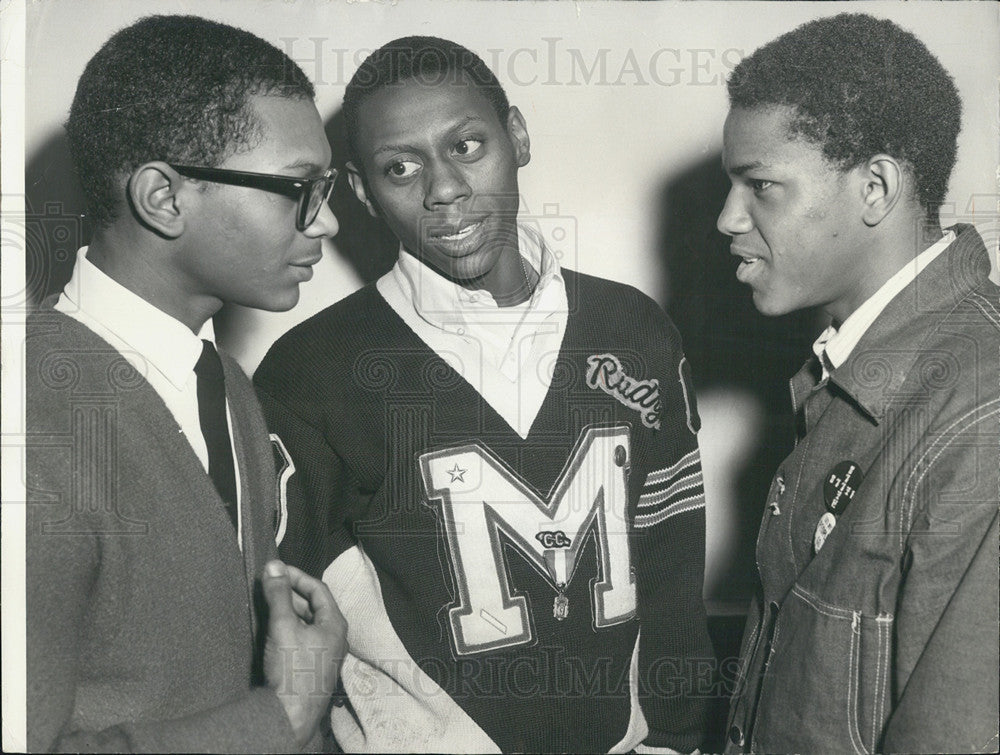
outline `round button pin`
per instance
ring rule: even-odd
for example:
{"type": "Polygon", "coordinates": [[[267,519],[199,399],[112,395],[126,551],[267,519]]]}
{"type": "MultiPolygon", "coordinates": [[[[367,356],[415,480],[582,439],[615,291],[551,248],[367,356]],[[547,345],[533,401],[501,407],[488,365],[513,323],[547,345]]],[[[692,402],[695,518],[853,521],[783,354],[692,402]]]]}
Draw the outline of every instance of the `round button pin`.
{"type": "Polygon", "coordinates": [[[623,445],[617,445],[614,450],[614,462],[617,466],[621,467],[625,466],[627,459],[627,452],[623,445]]]}
{"type": "Polygon", "coordinates": [[[853,461],[846,460],[840,462],[827,473],[823,486],[825,504],[828,512],[837,515],[841,514],[854,497],[864,477],[859,464],[853,461]]]}
{"type": "Polygon", "coordinates": [[[734,725],[730,728],[729,735],[730,742],[734,745],[740,746],[744,744],[743,733],[739,726],[734,725]]]}

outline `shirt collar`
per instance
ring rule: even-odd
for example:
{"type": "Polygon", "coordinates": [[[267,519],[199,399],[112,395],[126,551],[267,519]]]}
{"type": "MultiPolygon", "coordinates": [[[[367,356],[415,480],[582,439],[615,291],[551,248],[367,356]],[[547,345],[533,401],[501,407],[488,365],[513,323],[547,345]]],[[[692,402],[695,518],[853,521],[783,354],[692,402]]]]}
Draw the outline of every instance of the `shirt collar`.
{"type": "MultiPolygon", "coordinates": [[[[523,307],[499,307],[489,292],[482,290],[469,290],[443,276],[410,253],[401,246],[397,263],[387,276],[388,282],[402,294],[422,320],[439,329],[448,329],[448,325],[466,322],[466,317],[473,318],[488,312],[493,318],[507,314],[519,319],[526,313],[523,307]]],[[[528,312],[535,311],[551,298],[550,291],[565,286],[558,261],[548,249],[537,231],[519,223],[518,228],[519,251],[524,261],[539,273],[539,279],[527,304],[528,312]]]]}
{"type": "Polygon", "coordinates": [[[875,293],[864,302],[844,321],[839,329],[831,325],[817,338],[812,347],[823,368],[823,377],[827,377],[830,372],[843,364],[867,331],[893,298],[908,285],[955,240],[955,232],[949,230],[942,238],[906,264],[883,284],[875,293]]]}
{"type": "Polygon", "coordinates": [[[71,279],[62,293],[62,298],[85,317],[97,322],[141,357],[178,389],[182,389],[187,382],[202,351],[202,340],[215,341],[212,319],[207,320],[197,336],[182,323],[145,300],[107,275],[87,259],[87,246],[79,249],[71,279]]]}

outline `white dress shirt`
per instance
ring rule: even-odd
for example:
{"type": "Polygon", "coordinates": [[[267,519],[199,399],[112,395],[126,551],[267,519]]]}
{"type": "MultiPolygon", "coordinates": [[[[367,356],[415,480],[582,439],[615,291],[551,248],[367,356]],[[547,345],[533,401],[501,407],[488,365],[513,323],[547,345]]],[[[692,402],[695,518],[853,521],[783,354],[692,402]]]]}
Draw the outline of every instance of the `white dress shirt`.
{"type": "Polygon", "coordinates": [[[517,306],[499,307],[491,295],[483,290],[469,290],[447,279],[402,248],[396,266],[376,283],[377,289],[390,306],[421,339],[472,386],[522,438],[526,438],[548,391],[568,319],[568,307],[565,286],[557,259],[546,249],[538,233],[520,225],[518,229],[519,248],[523,263],[538,272],[539,280],[529,300],[517,306]]]}
{"type": "Polygon", "coordinates": [[[883,286],[856,309],[841,325],[839,329],[831,325],[817,338],[812,347],[823,368],[823,380],[829,376],[829,370],[838,368],[844,363],[859,341],[893,298],[908,285],[955,240],[955,232],[949,231],[942,238],[905,265],[890,278],[883,286]]]}
{"type": "MultiPolygon", "coordinates": [[[[197,336],[186,326],[108,276],[87,259],[87,246],[78,251],[71,279],[53,307],[86,326],[114,347],[147,381],[162,399],[207,472],[209,467],[207,445],[201,430],[197,397],[197,381],[194,368],[202,352],[202,340],[215,341],[212,320],[208,319],[197,336]]],[[[240,509],[240,471],[234,459],[237,496],[237,522],[241,522],[240,509]]],[[[232,448],[232,423],[227,404],[230,442],[232,448]]],[[[242,547],[242,531],[236,534],[242,547]]]]}

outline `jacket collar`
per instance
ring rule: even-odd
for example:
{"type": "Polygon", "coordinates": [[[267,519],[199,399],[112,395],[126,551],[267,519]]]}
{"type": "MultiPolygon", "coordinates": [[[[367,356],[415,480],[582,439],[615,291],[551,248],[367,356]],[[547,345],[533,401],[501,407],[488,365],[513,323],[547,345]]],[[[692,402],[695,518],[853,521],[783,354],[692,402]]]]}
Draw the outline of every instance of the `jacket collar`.
{"type": "Polygon", "coordinates": [[[953,228],[958,238],[913,281],[890,302],[861,339],[843,364],[831,373],[829,381],[850,397],[877,423],[884,417],[886,409],[910,372],[933,328],[929,327],[928,316],[939,317],[949,313],[974,289],[987,279],[990,271],[989,257],[981,238],[973,226],[960,223],[953,228]]]}

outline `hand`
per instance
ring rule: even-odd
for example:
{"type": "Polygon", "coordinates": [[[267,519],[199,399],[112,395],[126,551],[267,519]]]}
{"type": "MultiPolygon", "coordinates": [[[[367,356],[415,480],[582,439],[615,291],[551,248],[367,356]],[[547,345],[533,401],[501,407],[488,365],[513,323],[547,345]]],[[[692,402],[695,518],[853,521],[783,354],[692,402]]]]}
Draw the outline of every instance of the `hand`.
{"type": "Polygon", "coordinates": [[[322,717],[328,710],[330,697],[336,688],[341,664],[346,650],[347,624],[326,585],[296,568],[275,560],[266,564],[262,578],[263,593],[269,608],[267,636],[264,654],[264,671],[268,686],[275,691],[285,709],[300,747],[305,746],[313,736],[322,717]]]}

